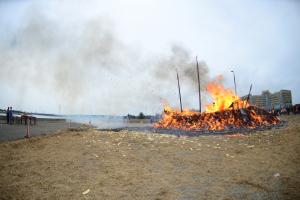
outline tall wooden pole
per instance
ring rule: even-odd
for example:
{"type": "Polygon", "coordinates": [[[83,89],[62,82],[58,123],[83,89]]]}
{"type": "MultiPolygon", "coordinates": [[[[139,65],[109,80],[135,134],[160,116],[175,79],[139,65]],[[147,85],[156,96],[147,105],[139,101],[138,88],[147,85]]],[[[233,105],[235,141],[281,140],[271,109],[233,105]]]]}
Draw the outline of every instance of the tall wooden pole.
{"type": "Polygon", "coordinates": [[[235,92],[236,97],[237,95],[236,83],[235,74],[233,70],[232,70],[231,71],[233,74],[234,82],[235,92]]]}
{"type": "Polygon", "coordinates": [[[178,87],[179,95],[180,105],[181,113],[183,111],[182,106],[181,94],[180,85],[178,73],[177,69],[176,68],[177,77],[178,87]]]}
{"type": "Polygon", "coordinates": [[[246,107],[248,103],[250,98],[252,88],[252,84],[251,84],[248,95],[246,101],[246,105],[245,105],[246,107]]]}
{"type": "Polygon", "coordinates": [[[196,55],[197,70],[198,83],[198,87],[199,101],[199,112],[201,112],[201,90],[200,85],[201,87],[200,82],[200,78],[199,69],[197,57],[196,55]]]}

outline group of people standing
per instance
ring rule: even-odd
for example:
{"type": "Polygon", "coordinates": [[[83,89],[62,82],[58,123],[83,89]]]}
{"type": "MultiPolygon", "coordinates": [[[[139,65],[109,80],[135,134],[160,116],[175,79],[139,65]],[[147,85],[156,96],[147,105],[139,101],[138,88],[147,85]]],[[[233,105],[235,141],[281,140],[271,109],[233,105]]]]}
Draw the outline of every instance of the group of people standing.
{"type": "Polygon", "coordinates": [[[6,112],[7,124],[8,124],[12,125],[13,123],[13,112],[12,107],[8,107],[6,112]]]}

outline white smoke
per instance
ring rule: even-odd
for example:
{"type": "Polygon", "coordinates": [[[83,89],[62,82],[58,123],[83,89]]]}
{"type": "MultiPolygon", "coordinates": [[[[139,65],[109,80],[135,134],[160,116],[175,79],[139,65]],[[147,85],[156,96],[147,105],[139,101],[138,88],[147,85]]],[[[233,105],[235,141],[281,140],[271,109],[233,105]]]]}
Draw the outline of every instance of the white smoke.
{"type": "MultiPolygon", "coordinates": [[[[110,21],[102,17],[95,17],[81,22],[63,23],[56,18],[52,18],[39,11],[34,7],[30,7],[20,26],[7,36],[6,40],[0,40],[0,62],[1,72],[0,77],[1,87],[5,92],[7,97],[2,101],[3,107],[8,104],[18,108],[34,111],[58,113],[58,108],[61,107],[63,113],[117,114],[137,113],[141,111],[151,114],[161,111],[161,100],[173,101],[177,107],[177,95],[176,69],[178,69],[181,80],[184,106],[190,106],[197,102],[196,85],[196,61],[185,48],[178,45],[171,46],[169,52],[149,58],[141,58],[140,53],[118,39],[110,21]]],[[[208,68],[204,61],[199,62],[202,86],[207,80],[208,68]]]]}

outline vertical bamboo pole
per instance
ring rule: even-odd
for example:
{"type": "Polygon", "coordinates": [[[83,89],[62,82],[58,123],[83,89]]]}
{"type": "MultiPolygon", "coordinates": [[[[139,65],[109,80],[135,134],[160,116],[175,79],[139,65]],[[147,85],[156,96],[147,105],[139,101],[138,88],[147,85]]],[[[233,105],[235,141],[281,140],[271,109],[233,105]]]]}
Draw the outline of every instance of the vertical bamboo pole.
{"type": "Polygon", "coordinates": [[[179,95],[180,107],[182,113],[183,110],[182,105],[181,92],[180,87],[180,83],[177,68],[176,71],[177,75],[177,79],[178,87],[179,95]]]}
{"type": "Polygon", "coordinates": [[[246,104],[245,107],[246,107],[249,101],[251,93],[252,88],[252,84],[251,84],[248,95],[246,100],[246,104]]]}
{"type": "Polygon", "coordinates": [[[199,112],[201,112],[201,90],[200,86],[201,88],[200,82],[200,78],[199,69],[197,57],[196,55],[196,60],[197,66],[196,64],[197,68],[197,72],[198,84],[198,88],[199,102],[199,112]]]}

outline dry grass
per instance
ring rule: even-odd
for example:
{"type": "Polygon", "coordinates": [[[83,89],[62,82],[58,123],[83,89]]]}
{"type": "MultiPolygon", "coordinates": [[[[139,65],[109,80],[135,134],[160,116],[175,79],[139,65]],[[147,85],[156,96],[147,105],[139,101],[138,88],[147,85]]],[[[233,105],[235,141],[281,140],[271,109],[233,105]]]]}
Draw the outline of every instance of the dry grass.
{"type": "Polygon", "coordinates": [[[102,132],[91,129],[79,132],[69,130],[52,135],[35,137],[28,140],[22,140],[0,143],[0,199],[295,199],[300,198],[300,163],[299,159],[300,141],[300,116],[288,116],[289,125],[284,128],[234,137],[230,136],[205,136],[192,138],[133,132],[102,132]]]}

